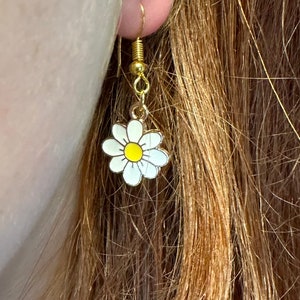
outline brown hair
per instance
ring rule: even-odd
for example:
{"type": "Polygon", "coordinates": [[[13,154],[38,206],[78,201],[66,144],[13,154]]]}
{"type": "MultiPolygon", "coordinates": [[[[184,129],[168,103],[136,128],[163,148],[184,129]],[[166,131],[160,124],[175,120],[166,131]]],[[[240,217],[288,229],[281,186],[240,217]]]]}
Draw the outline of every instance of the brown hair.
{"type": "Polygon", "coordinates": [[[63,299],[277,299],[296,299],[300,294],[299,275],[299,230],[300,226],[299,195],[299,89],[299,1],[217,1],[179,0],[174,3],[173,11],[166,25],[158,32],[145,40],[146,61],[149,65],[148,77],[152,85],[150,94],[146,100],[152,114],[147,120],[149,127],[161,129],[165,136],[165,146],[171,154],[171,162],[156,180],[144,181],[139,187],[131,188],[124,184],[121,177],[108,171],[108,158],[101,152],[101,143],[110,133],[111,126],[116,120],[126,123],[130,106],[134,100],[126,61],[130,63],[130,42],[123,45],[123,66],[125,73],[120,79],[116,78],[116,50],[113,55],[87,140],[82,162],[78,222],[71,238],[70,256],[64,284],[63,299]]]}

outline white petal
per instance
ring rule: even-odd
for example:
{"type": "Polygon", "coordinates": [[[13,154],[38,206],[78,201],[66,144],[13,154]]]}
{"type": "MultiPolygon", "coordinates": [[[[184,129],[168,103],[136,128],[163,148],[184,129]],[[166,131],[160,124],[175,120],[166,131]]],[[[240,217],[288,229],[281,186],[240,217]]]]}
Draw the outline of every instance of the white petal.
{"type": "Polygon", "coordinates": [[[152,149],[150,150],[144,151],[144,154],[142,159],[147,161],[158,167],[159,167],[163,166],[167,164],[169,159],[168,155],[165,151],[157,149],[152,149]]]}
{"type": "Polygon", "coordinates": [[[137,164],[129,162],[126,166],[123,173],[123,177],[125,181],[128,185],[135,186],[136,186],[141,182],[142,176],[137,164]]]}
{"type": "Polygon", "coordinates": [[[114,124],[112,128],[112,133],[115,139],[121,143],[123,145],[127,144],[128,143],[128,139],[126,131],[126,127],[120,124],[114,124]]]}
{"type": "Polygon", "coordinates": [[[103,150],[107,155],[111,156],[115,156],[122,155],[124,147],[119,142],[114,139],[107,139],[103,142],[102,147],[103,150]]]}
{"type": "Polygon", "coordinates": [[[124,155],[120,155],[122,156],[117,156],[112,158],[110,162],[109,167],[112,172],[119,173],[123,171],[125,167],[128,162],[124,155]]]}
{"type": "Polygon", "coordinates": [[[129,141],[137,143],[141,137],[143,133],[143,125],[140,121],[136,120],[132,120],[128,123],[127,130],[127,135],[129,139],[129,141]]]}
{"type": "Polygon", "coordinates": [[[158,173],[158,168],[152,164],[146,161],[143,160],[139,162],[138,165],[142,174],[145,178],[152,179],[156,177],[158,173]]]}
{"type": "Polygon", "coordinates": [[[143,148],[141,149],[146,150],[151,149],[156,147],[161,143],[163,138],[161,133],[159,132],[149,132],[142,136],[139,142],[139,145],[143,148]]]}

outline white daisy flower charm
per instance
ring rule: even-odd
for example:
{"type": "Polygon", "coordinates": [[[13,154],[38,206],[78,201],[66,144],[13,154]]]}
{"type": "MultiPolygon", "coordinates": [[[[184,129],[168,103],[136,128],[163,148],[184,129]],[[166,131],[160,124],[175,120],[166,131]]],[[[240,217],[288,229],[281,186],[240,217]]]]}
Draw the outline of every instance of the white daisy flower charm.
{"type": "Polygon", "coordinates": [[[159,131],[149,130],[151,131],[144,131],[143,123],[140,120],[134,119],[129,122],[127,126],[122,124],[113,124],[112,131],[113,138],[106,139],[103,143],[102,146],[103,151],[112,158],[109,165],[110,170],[115,173],[119,173],[123,172],[123,177],[126,183],[131,186],[136,186],[141,183],[142,177],[150,179],[155,178],[160,170],[160,168],[168,163],[169,158],[168,154],[165,150],[158,148],[164,138],[159,131]]]}

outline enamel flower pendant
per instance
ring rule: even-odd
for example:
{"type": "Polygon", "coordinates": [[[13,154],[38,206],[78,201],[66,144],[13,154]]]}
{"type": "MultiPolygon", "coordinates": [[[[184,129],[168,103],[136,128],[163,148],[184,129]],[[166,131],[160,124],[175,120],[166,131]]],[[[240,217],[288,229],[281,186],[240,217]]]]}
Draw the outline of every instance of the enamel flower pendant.
{"type": "Polygon", "coordinates": [[[113,125],[112,130],[113,138],[109,138],[104,141],[102,145],[103,151],[112,158],[109,164],[110,170],[115,173],[119,173],[123,172],[123,178],[126,183],[131,186],[136,186],[141,183],[142,177],[150,179],[156,178],[160,170],[160,168],[168,163],[169,157],[167,152],[159,147],[163,139],[162,134],[156,130],[152,130],[146,131],[144,127],[144,122],[147,117],[149,112],[145,104],[145,95],[149,92],[150,86],[149,82],[144,73],[147,67],[144,63],[143,46],[141,39],[137,38],[132,44],[133,61],[130,65],[130,72],[136,77],[133,83],[133,87],[138,102],[132,106],[130,111],[131,119],[127,126],[122,124],[117,123],[113,125]]]}
{"type": "Polygon", "coordinates": [[[153,130],[145,131],[143,121],[136,119],[134,119],[129,122],[127,126],[122,124],[113,124],[112,131],[113,138],[109,138],[104,141],[102,145],[103,151],[112,158],[109,164],[110,170],[115,173],[119,173],[123,172],[123,178],[126,183],[131,186],[136,186],[141,183],[143,177],[150,179],[154,179],[158,175],[160,168],[168,163],[169,158],[167,152],[159,147],[163,139],[162,134],[158,131],[153,130]]]}

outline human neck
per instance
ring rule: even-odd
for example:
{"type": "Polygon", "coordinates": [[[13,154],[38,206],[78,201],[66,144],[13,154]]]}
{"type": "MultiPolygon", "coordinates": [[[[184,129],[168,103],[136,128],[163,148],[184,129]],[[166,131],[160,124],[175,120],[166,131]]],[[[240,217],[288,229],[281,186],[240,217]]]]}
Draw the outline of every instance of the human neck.
{"type": "MultiPolygon", "coordinates": [[[[72,162],[55,194],[47,207],[43,211],[28,237],[23,243],[1,273],[0,280],[0,299],[31,299],[37,299],[48,287],[49,282],[54,275],[63,253],[65,242],[68,236],[70,226],[74,223],[76,210],[76,201],[78,181],[78,177],[76,171],[78,164],[72,162]]],[[[76,159],[78,163],[78,157],[76,159]]]]}

